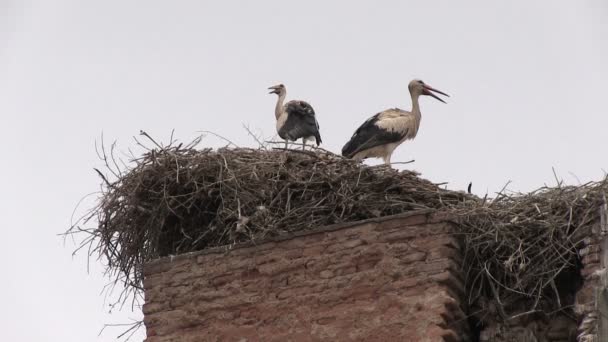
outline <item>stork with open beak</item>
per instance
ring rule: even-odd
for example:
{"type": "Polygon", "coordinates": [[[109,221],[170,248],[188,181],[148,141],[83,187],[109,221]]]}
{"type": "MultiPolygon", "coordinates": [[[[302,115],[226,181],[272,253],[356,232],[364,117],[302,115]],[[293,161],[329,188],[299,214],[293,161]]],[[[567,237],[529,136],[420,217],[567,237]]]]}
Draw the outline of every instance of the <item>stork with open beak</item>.
{"type": "Polygon", "coordinates": [[[319,131],[319,125],[316,119],[314,110],[310,104],[304,101],[294,100],[284,103],[286,95],[286,88],[282,83],[268,88],[271,94],[277,94],[278,98],[275,109],[276,125],[277,132],[281,138],[285,140],[285,149],[288,145],[288,141],[295,141],[301,138],[303,143],[302,149],[305,149],[307,140],[315,140],[317,146],[322,142],[319,131]]]}
{"type": "Polygon", "coordinates": [[[342,155],[359,161],[368,158],[373,157],[382,158],[385,164],[390,164],[392,154],[397,147],[406,140],[412,139],[416,137],[419,127],[421,119],[421,114],[418,100],[421,95],[430,96],[444,103],[446,102],[436,95],[435,93],[450,97],[449,95],[431,87],[420,80],[412,80],[408,86],[412,102],[412,109],[410,112],[397,108],[385,110],[373,116],[364,122],[355,132],[351,138],[345,145],[342,150],[342,155]]]}

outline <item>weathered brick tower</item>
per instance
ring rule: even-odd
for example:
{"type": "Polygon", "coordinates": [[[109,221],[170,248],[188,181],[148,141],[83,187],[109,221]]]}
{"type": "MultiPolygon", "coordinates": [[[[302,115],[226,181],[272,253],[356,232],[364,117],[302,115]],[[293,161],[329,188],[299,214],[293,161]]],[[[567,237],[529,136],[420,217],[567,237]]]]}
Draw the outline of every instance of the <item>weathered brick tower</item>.
{"type": "Polygon", "coordinates": [[[441,217],[425,212],[326,227],[313,231],[286,236],[256,245],[248,244],[228,250],[220,248],[162,259],[149,263],[145,269],[145,320],[149,342],[180,341],[335,341],[347,340],[370,341],[466,341],[468,334],[467,320],[460,306],[463,287],[459,272],[461,260],[459,241],[449,234],[452,226],[441,217]]]}

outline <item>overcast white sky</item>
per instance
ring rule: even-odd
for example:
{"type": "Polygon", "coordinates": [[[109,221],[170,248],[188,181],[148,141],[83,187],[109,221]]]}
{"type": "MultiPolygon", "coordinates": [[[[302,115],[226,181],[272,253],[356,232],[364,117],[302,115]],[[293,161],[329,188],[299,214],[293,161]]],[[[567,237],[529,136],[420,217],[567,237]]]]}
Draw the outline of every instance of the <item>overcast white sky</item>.
{"type": "MultiPolygon", "coordinates": [[[[288,87],[288,97],[310,101],[317,113],[325,148],[338,152],[357,126],[374,113],[390,107],[411,108],[407,85],[415,77],[451,95],[446,105],[426,97],[420,102],[423,117],[418,137],[397,149],[392,161],[417,160],[406,167],[418,170],[423,176],[437,182],[449,181],[449,188],[462,189],[472,180],[475,194],[498,191],[509,179],[513,190],[529,190],[553,181],[552,167],[569,183],[601,179],[607,166],[606,148],[608,65],[608,1],[586,1],[364,1],[273,1],[158,1],[0,0],[0,96],[2,163],[0,170],[2,232],[0,298],[0,329],[3,341],[112,341],[119,329],[97,336],[104,323],[123,323],[141,314],[126,311],[111,314],[100,293],[105,281],[96,262],[87,275],[85,254],[71,258],[72,244],[65,246],[57,235],[69,226],[71,212],[82,195],[98,190],[99,180],[91,169],[99,164],[93,146],[103,130],[107,141],[117,140],[120,148],[126,151],[141,128],[164,141],[175,128],[177,139],[188,140],[200,130],[212,130],[244,146],[256,145],[240,126],[244,123],[269,137],[274,134],[273,110],[276,97],[267,94],[266,87],[281,82],[288,87]]],[[[219,147],[217,139],[207,139],[206,144],[219,147]]]]}

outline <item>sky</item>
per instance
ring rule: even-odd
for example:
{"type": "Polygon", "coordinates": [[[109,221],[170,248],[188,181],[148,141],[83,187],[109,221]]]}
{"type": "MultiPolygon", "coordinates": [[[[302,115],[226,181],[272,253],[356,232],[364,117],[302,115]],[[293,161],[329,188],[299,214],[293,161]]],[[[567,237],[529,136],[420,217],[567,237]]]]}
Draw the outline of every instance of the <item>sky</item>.
{"type": "MultiPolygon", "coordinates": [[[[491,196],[508,182],[510,190],[525,192],[556,181],[552,170],[569,185],[602,179],[608,167],[604,148],[608,120],[605,100],[608,83],[608,11],[607,1],[377,1],[157,1],[0,0],[0,112],[2,157],[0,211],[3,233],[0,264],[4,274],[0,283],[0,327],[5,341],[112,341],[122,331],[119,327],[99,332],[105,323],[125,323],[142,318],[139,309],[110,309],[115,296],[106,297],[101,293],[107,281],[100,263],[93,258],[88,269],[86,252],[71,256],[76,244],[58,235],[70,227],[72,213],[82,196],[99,191],[100,181],[92,168],[102,166],[95,153],[95,143],[116,141],[119,152],[133,148],[133,139],[142,129],[158,140],[168,141],[173,129],[175,138],[187,142],[204,130],[218,133],[240,146],[257,146],[242,125],[270,140],[275,134],[274,109],[276,96],[268,94],[268,86],[284,82],[288,99],[306,100],[315,107],[325,148],[337,152],[366,118],[386,108],[411,109],[407,83],[415,77],[451,95],[446,105],[428,97],[421,99],[422,123],[416,139],[400,146],[392,158],[394,162],[416,159],[414,163],[395,167],[415,170],[434,182],[448,182],[449,189],[462,190],[472,181],[474,194],[491,196]]],[[[201,146],[220,147],[226,143],[207,135],[201,146]]],[[[77,213],[95,202],[95,194],[88,197],[77,213]]],[[[144,339],[142,330],[132,340],[144,339]]]]}

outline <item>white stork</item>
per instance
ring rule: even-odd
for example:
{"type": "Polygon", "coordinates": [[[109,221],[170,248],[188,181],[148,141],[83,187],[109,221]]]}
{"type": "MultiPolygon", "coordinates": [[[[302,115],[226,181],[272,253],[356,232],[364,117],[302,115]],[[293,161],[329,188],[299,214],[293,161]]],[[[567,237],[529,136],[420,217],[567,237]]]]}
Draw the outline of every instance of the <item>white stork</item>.
{"type": "Polygon", "coordinates": [[[278,98],[277,103],[275,108],[276,126],[277,131],[280,137],[285,140],[285,148],[287,148],[288,140],[295,141],[301,138],[303,143],[302,149],[305,149],[306,141],[315,139],[317,146],[322,142],[319,131],[319,125],[316,119],[314,110],[310,104],[304,101],[296,100],[292,100],[283,105],[286,95],[286,88],[282,83],[268,88],[271,94],[277,94],[278,98]]]}
{"type": "Polygon", "coordinates": [[[408,86],[410,92],[412,103],[412,110],[410,112],[396,108],[383,111],[373,116],[364,122],[355,132],[351,138],[345,145],[342,150],[342,155],[346,157],[355,159],[359,161],[370,157],[378,157],[383,159],[386,164],[390,164],[393,151],[402,143],[406,140],[413,139],[417,134],[419,127],[421,118],[421,114],[418,100],[420,95],[426,95],[431,96],[440,101],[446,103],[443,100],[431,92],[435,92],[449,97],[449,95],[431,87],[420,80],[412,80],[408,86]]]}

